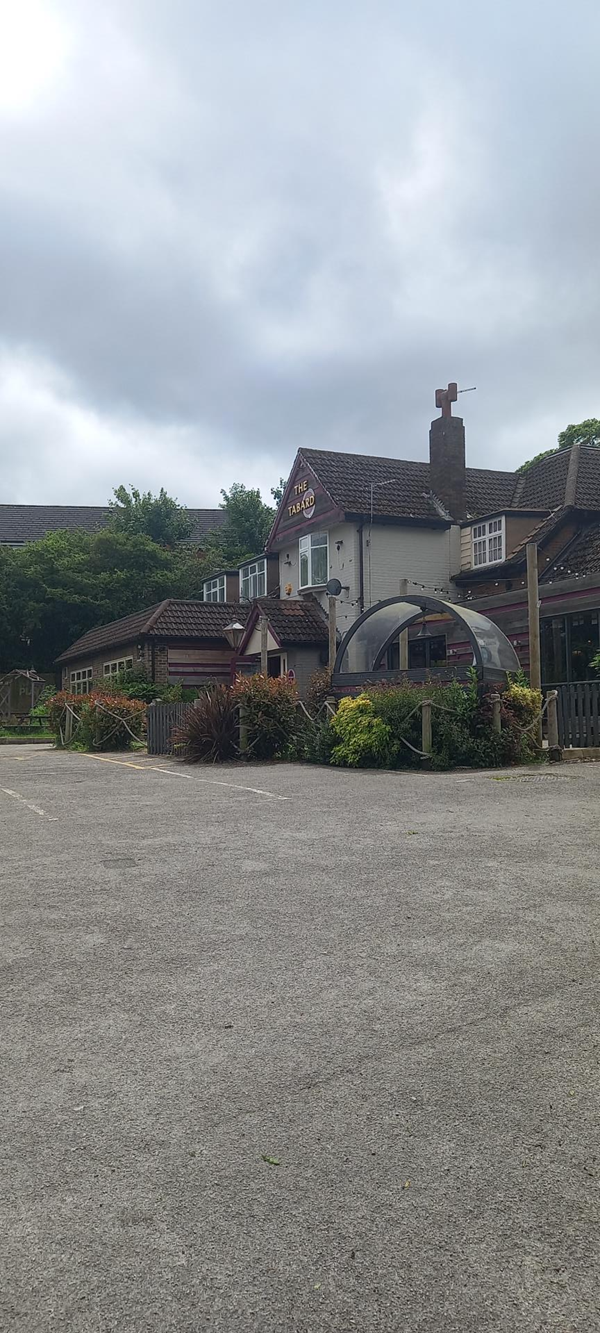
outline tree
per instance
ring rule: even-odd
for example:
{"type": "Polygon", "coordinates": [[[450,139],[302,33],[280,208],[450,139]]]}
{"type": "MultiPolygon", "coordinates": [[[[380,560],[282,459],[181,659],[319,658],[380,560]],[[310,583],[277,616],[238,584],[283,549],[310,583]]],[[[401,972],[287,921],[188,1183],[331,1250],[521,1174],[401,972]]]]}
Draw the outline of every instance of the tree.
{"type": "Polygon", "coordinates": [[[555,447],[539,453],[529,460],[525,462],[516,469],[517,473],[525,473],[541,460],[550,455],[559,452],[558,448],[555,447]]]}
{"type": "Polygon", "coordinates": [[[135,612],[168,597],[197,598],[208,567],[206,557],[192,546],[168,550],[142,534],[129,535],[105,528],[92,535],[81,532],[52,532],[41,540],[6,554],[0,547],[0,669],[34,665],[40,671],[52,671],[57,656],[75,640],[92,627],[135,612]]]}
{"type": "Polygon", "coordinates": [[[600,447],[600,419],[592,418],[577,424],[571,424],[558,434],[558,446],[539,453],[518,468],[516,472],[523,473],[527,471],[542,459],[561,450],[571,448],[574,444],[578,444],[596,448],[600,447]]]}
{"type": "Polygon", "coordinates": [[[273,522],[275,511],[263,502],[259,489],[246,488],[243,484],[233,483],[228,493],[222,489],[223,505],[226,517],[222,526],[209,535],[207,553],[211,553],[213,568],[220,566],[235,566],[245,559],[263,551],[273,522]]]}
{"type": "Polygon", "coordinates": [[[271,495],[278,506],[281,503],[287,482],[284,478],[280,477],[279,484],[271,488],[271,495]]]}
{"type": "Polygon", "coordinates": [[[594,447],[600,447],[600,419],[592,418],[577,424],[568,425],[558,436],[558,449],[570,448],[574,443],[594,447]]]}
{"type": "Polygon", "coordinates": [[[128,490],[123,484],[113,490],[114,499],[109,502],[110,515],[108,525],[113,531],[130,535],[144,535],[163,546],[172,547],[189,537],[192,529],[192,521],[186,509],[161,488],[158,496],[153,496],[151,492],[142,493],[132,486],[128,490]]]}

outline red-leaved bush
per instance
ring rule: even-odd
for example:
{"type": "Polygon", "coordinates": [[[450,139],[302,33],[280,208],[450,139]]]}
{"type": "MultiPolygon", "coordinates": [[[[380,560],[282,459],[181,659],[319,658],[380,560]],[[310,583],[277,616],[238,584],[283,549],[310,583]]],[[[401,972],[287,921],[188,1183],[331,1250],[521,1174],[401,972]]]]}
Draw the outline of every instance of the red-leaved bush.
{"type": "Polygon", "coordinates": [[[71,742],[81,748],[92,750],[116,750],[130,748],[133,740],[141,738],[145,723],[146,705],[140,701],[106,693],[96,688],[91,694],[77,695],[62,690],[47,702],[49,724],[59,744],[64,744],[66,733],[67,704],[75,715],[72,726],[71,742]]]}

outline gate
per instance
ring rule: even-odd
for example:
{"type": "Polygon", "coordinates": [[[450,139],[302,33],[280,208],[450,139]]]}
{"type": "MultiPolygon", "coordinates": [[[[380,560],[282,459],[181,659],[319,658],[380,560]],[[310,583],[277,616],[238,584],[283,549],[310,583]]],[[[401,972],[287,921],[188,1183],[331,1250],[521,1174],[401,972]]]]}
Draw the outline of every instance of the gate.
{"type": "Polygon", "coordinates": [[[147,707],[147,745],[148,753],[153,755],[170,754],[172,750],[172,735],[174,728],[182,725],[187,712],[192,706],[188,703],[179,702],[162,704],[152,703],[147,707]]]}
{"type": "Polygon", "coordinates": [[[557,691],[559,743],[562,748],[573,748],[600,747],[600,681],[585,681],[576,683],[562,683],[545,687],[545,692],[552,688],[557,691]]]}

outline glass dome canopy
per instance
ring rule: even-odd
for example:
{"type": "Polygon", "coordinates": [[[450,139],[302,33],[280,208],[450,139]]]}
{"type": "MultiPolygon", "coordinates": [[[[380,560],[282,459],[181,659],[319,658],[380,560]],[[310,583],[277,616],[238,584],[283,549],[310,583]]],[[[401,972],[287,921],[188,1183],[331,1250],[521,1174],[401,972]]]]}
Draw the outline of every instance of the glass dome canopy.
{"type": "MultiPolygon", "coordinates": [[[[346,634],[338,650],[334,670],[334,684],[342,685],[344,677],[370,676],[381,673],[380,663],[387,650],[397,637],[412,624],[429,614],[437,613],[460,627],[471,644],[479,680],[499,681],[506,679],[506,674],[519,670],[519,660],[513,647],[500,628],[485,616],[462,605],[428,596],[402,595],[382,601],[362,614],[346,634]]],[[[440,673],[439,668],[433,668],[431,674],[440,673]]]]}

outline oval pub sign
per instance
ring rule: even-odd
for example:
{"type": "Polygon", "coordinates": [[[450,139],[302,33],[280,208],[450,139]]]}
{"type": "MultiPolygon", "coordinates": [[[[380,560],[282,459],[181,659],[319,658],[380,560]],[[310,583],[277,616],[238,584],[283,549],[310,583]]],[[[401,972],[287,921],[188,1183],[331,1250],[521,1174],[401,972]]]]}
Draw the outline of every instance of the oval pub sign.
{"type": "Polygon", "coordinates": [[[308,486],[308,481],[304,480],[294,486],[292,502],[287,506],[287,512],[289,517],[296,515],[301,514],[307,519],[313,518],[315,510],[315,494],[313,488],[308,486]]]}

